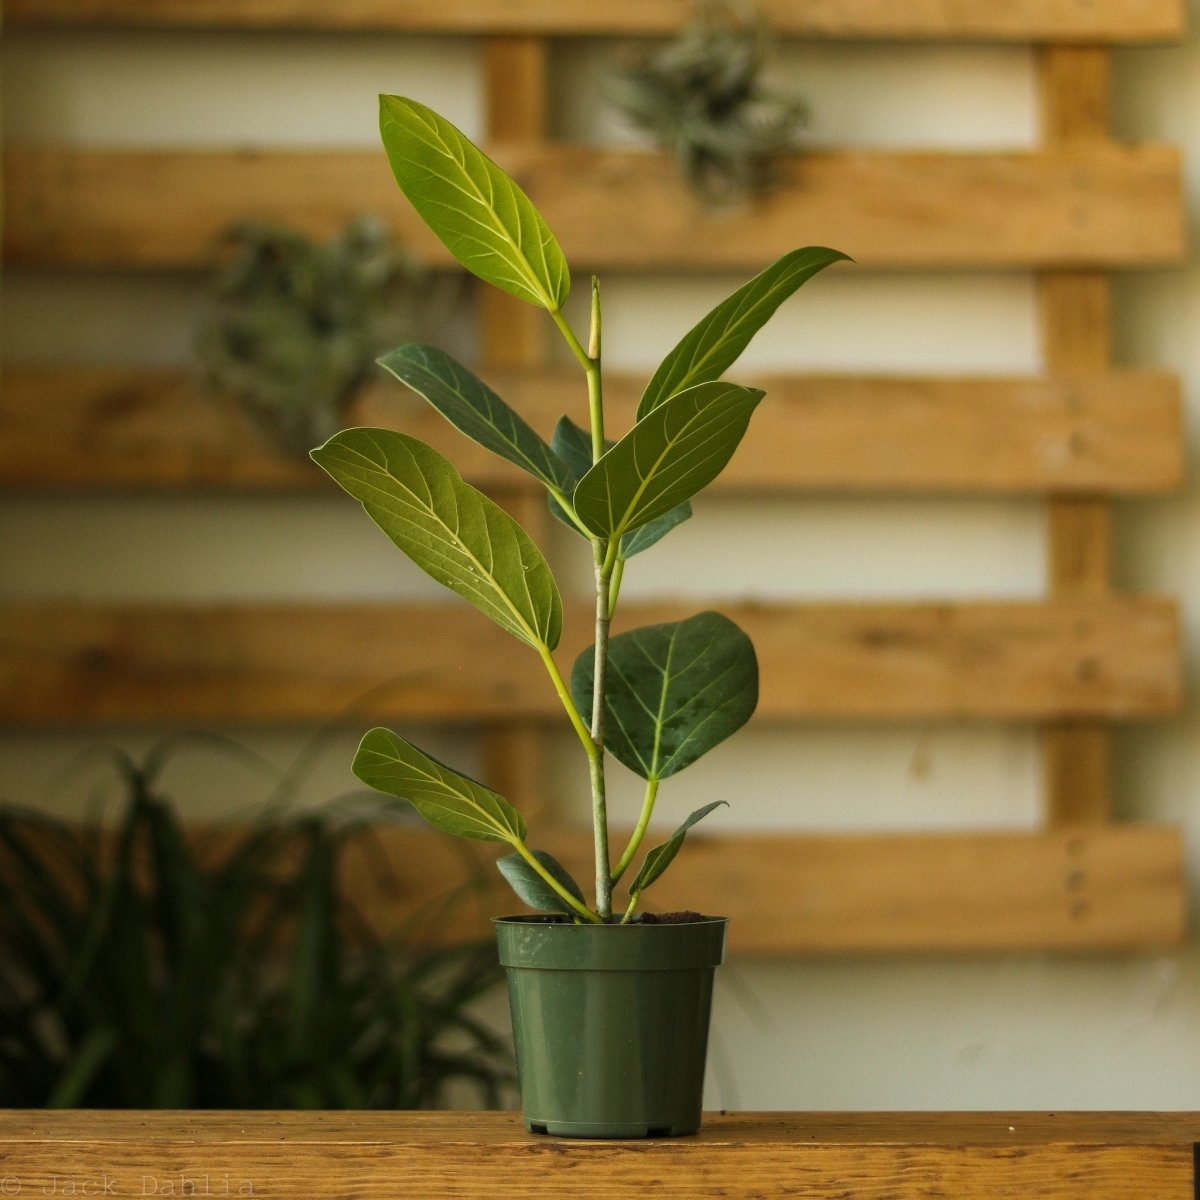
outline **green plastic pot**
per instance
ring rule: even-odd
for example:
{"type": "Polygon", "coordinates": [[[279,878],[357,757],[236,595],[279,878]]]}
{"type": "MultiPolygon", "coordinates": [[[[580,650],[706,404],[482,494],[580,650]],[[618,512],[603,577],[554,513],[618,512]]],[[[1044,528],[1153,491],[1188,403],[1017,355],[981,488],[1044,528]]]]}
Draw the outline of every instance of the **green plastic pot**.
{"type": "Polygon", "coordinates": [[[496,919],[500,963],[506,969],[525,1126],[531,1131],[567,1137],[628,1138],[686,1135],[699,1129],[714,971],[723,959],[727,918],[708,918],[676,924],[579,925],[533,916],[496,919]]]}

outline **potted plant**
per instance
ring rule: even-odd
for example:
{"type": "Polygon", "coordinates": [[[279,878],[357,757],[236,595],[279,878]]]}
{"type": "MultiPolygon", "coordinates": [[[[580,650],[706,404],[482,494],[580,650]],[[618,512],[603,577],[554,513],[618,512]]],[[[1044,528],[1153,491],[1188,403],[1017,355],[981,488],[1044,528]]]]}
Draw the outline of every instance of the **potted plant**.
{"type": "Polygon", "coordinates": [[[526,471],[545,487],[553,513],[588,542],[595,571],[595,641],[565,676],[554,656],[563,623],[559,588],[541,551],[515,519],[467,483],[443,455],[401,431],[359,428],[341,431],[311,455],[417,565],[486,614],[539,656],[581,746],[591,782],[596,884],[591,902],[563,866],[530,841],[523,816],[495,791],[436,760],[393,731],[376,727],[364,736],[353,769],[367,785],[410,802],[429,823],[446,832],[510,847],[497,864],[520,898],[540,914],[497,921],[501,963],[507,968],[526,1126],[566,1136],[638,1136],[691,1133],[698,1127],[713,968],[722,960],[726,920],[690,912],[655,918],[637,914],[641,897],[669,866],[691,827],[718,805],[695,810],[663,843],[641,853],[660,785],[746,723],[757,702],[757,665],[750,639],[727,618],[709,611],[679,622],[610,634],[626,563],[690,516],[689,499],[715,478],[732,455],[763,392],[719,379],[781,303],[814,274],[846,255],[814,246],[785,254],[716,307],[671,350],[645,387],[634,426],[613,443],[607,440],[602,392],[600,291],[592,279],[590,334],[582,341],[562,314],[571,281],[564,256],[545,220],[513,180],[445,119],[411,98],[381,97],[381,135],[397,182],[414,209],[464,267],[485,281],[548,311],[587,380],[586,428],[563,416],[548,442],[468,369],[430,345],[405,344],[379,360],[392,374],[427,400],[465,435],[526,471]],[[607,753],[645,779],[645,799],[631,836],[612,862],[604,782],[607,753]]]}

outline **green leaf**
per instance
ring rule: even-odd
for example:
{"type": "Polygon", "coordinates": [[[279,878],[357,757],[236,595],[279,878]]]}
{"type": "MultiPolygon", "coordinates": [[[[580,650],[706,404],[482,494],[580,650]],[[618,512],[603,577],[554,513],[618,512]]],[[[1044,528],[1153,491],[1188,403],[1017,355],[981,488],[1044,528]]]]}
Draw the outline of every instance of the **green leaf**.
{"type": "Polygon", "coordinates": [[[755,334],[770,318],[782,303],[813,275],[835,262],[849,259],[844,253],[822,247],[808,247],[790,252],[766,268],[715,308],[687,334],[665,358],[647,385],[638,407],[639,420],[674,395],[697,384],[717,379],[737,360],[755,334]]]}
{"type": "MultiPolygon", "coordinates": [[[[552,437],[551,447],[577,477],[585,475],[592,465],[591,435],[564,416],[558,421],[552,437]]],[[[628,559],[650,547],[676,526],[692,516],[691,505],[686,501],[670,511],[623,537],[620,549],[622,558],[628,559]]],[[[551,513],[576,533],[583,536],[577,525],[569,517],[554,497],[550,496],[548,500],[551,513]]],[[[616,442],[609,441],[606,447],[610,449],[616,442]]]]}
{"type": "Polygon", "coordinates": [[[624,535],[621,540],[620,552],[623,559],[628,559],[651,547],[678,525],[692,517],[692,509],[689,502],[685,501],[671,510],[624,535]]]}
{"type": "Polygon", "coordinates": [[[380,126],[383,143],[397,184],[429,228],[464,267],[483,280],[519,298],[552,311],[559,311],[566,300],[570,285],[568,266],[557,241],[537,209],[515,182],[452,124],[420,103],[400,96],[380,95],[380,126]]]}
{"type": "Polygon", "coordinates": [[[764,395],[763,391],[722,382],[707,382],[675,395],[648,414],[582,477],[572,498],[576,512],[591,531],[601,537],[618,537],[664,514],[695,495],[722,471],[744,434],[753,411],[764,395]]]}
{"type": "MultiPolygon", "coordinates": [[[[682,770],[744,725],[753,713],[758,699],[758,664],[749,637],[725,616],[709,610],[680,622],[643,627],[616,635],[609,642],[605,728],[605,747],[623,764],[646,779],[663,779],[682,770]]],[[[590,709],[594,675],[594,649],[590,648],[577,657],[571,676],[571,691],[582,712],[590,709]]]]}
{"type": "Polygon", "coordinates": [[[524,839],[527,830],[523,818],[503,797],[443,764],[386,728],[374,728],[363,737],[352,765],[353,773],[370,787],[408,801],[426,821],[440,830],[468,839],[509,843],[524,839]]]}
{"type": "Polygon", "coordinates": [[[578,475],[518,413],[467,368],[437,348],[419,343],[409,343],[399,347],[378,360],[381,365],[403,383],[425,399],[462,433],[485,448],[521,468],[547,486],[569,494],[575,487],[578,475]]]}
{"type": "Polygon", "coordinates": [[[391,540],[421,568],[530,646],[555,648],[561,632],[562,610],[558,588],[542,554],[522,527],[496,504],[466,482],[447,459],[417,439],[386,429],[361,428],[344,430],[310,454],[313,459],[356,500],[391,540]]]}
{"type": "MultiPolygon", "coordinates": [[[[497,866],[520,899],[533,910],[544,912],[566,912],[569,908],[562,899],[519,853],[514,852],[497,860],[497,866]]],[[[573,896],[582,904],[587,904],[579,886],[566,869],[547,851],[533,850],[533,855],[544,868],[573,896]]]]}
{"type": "Polygon", "coordinates": [[[681,847],[690,828],[716,808],[727,803],[726,801],[716,801],[702,807],[691,814],[679,827],[668,841],[648,851],[636,876],[630,886],[630,895],[636,895],[642,892],[660,877],[671,863],[681,847]]]}

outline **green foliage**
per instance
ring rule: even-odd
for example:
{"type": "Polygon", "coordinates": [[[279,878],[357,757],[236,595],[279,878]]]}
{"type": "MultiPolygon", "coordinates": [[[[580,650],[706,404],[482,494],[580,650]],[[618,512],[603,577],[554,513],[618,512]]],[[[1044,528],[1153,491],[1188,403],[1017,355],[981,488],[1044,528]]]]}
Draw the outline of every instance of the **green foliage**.
{"type": "Polygon", "coordinates": [[[202,385],[214,394],[235,399],[285,454],[300,457],[343,425],[347,409],[370,376],[374,359],[382,350],[416,331],[418,316],[435,302],[436,290],[430,278],[398,246],[378,219],[363,217],[350,222],[339,236],[322,245],[298,231],[262,221],[243,221],[228,229],[222,240],[194,343],[202,385]]]}
{"type": "Polygon", "coordinates": [[[385,95],[380,97],[380,133],[396,182],[416,211],[462,265],[478,277],[515,296],[553,312],[560,310],[567,299],[571,282],[563,253],[543,218],[517,184],[447,120],[414,100],[385,95]]]}
{"type": "Polygon", "coordinates": [[[682,390],[717,379],[734,364],[756,334],[776,312],[779,306],[810,278],[831,264],[848,259],[845,254],[822,247],[806,247],[785,254],[718,305],[682,339],[664,359],[646,387],[638,407],[638,420],[682,390]]]}
{"type": "Polygon", "coordinates": [[[610,85],[611,102],[633,127],[652,136],[675,159],[687,185],[705,202],[719,204],[740,200],[769,188],[775,159],[794,148],[806,118],[806,107],[801,101],[765,86],[761,80],[769,43],[762,23],[742,18],[742,7],[716,0],[700,1],[693,21],[677,37],[613,76],[610,85]]]}
{"type": "MultiPolygon", "coordinates": [[[[626,560],[649,548],[679,524],[691,517],[692,509],[689,502],[684,501],[672,509],[622,536],[620,544],[620,557],[626,560]]],[[[564,415],[556,425],[551,443],[553,449],[578,477],[583,477],[592,467],[590,435],[564,415]]],[[[574,522],[553,494],[548,499],[551,513],[578,534],[587,538],[587,531],[574,522]]],[[[608,439],[605,447],[610,450],[615,443],[608,439]]]]}
{"type": "Polygon", "coordinates": [[[562,619],[561,597],[547,562],[523,528],[493,501],[463,481],[458,471],[439,453],[413,437],[391,430],[358,428],[342,431],[310,456],[351,495],[358,499],[369,516],[408,557],[445,587],[450,588],[526,644],[552,649],[558,644],[562,619]]]}
{"type": "MultiPolygon", "coordinates": [[[[608,636],[626,563],[691,515],[690,500],[716,477],[733,455],[764,392],[720,379],[779,306],[811,277],[845,255],[815,246],[786,254],[716,307],[680,341],[649,380],[633,427],[615,441],[605,437],[599,289],[593,279],[590,334],[581,341],[560,311],[569,286],[568,266],[544,220],[518,186],[453,126],[414,100],[383,96],[380,128],[398,185],[433,231],[475,275],[547,310],[586,376],[589,430],[564,415],[547,441],[473,373],[434,348],[410,343],[385,356],[382,364],[470,438],[544,484],[553,514],[590,542],[596,586],[596,645],[576,663],[569,688],[554,659],[562,618],[559,593],[546,562],[519,525],[464,481],[445,458],[404,433],[353,428],[335,436],[311,455],[419,566],[537,651],[589,762],[597,866],[595,904],[589,908],[577,884],[550,855],[527,846],[525,821],[500,795],[443,765],[388,729],[366,734],[354,768],[364,783],[408,801],[433,825],[459,836],[506,843],[514,848],[498,865],[521,899],[536,907],[592,922],[612,921],[612,890],[636,856],[651,818],[659,783],[692,763],[749,720],[757,701],[757,664],[750,640],[727,619],[710,612],[673,624],[608,636]],[[648,781],[645,799],[632,838],[614,869],[608,854],[605,749],[648,781]]],[[[711,804],[691,816],[667,842],[648,853],[635,875],[628,921],[642,891],[671,863],[691,826],[716,806],[711,804]]]]}
{"type": "Polygon", "coordinates": [[[747,429],[751,414],[765,393],[722,381],[696,385],[671,397],[639,420],[630,432],[610,449],[580,481],[572,498],[577,514],[591,532],[602,539],[618,539],[689,500],[715,478],[726,465],[747,429]]]}
{"type": "MultiPolygon", "coordinates": [[[[717,612],[704,612],[681,622],[643,627],[614,636],[609,642],[606,708],[606,749],[623,764],[647,780],[662,780],[685,768],[740,728],[752,715],[758,700],[758,668],[752,641],[731,621],[717,612]]],[[[572,693],[578,706],[590,702],[594,687],[594,647],[578,656],[571,676],[572,693]]]]}
{"type": "Polygon", "coordinates": [[[387,729],[377,728],[364,735],[352,767],[356,776],[372,788],[408,801],[424,819],[436,828],[468,839],[515,844],[526,836],[524,819],[501,796],[439,762],[387,729]]]}
{"type": "Polygon", "coordinates": [[[113,759],[127,793],[122,817],[114,827],[74,823],[10,807],[0,810],[0,1105],[7,1107],[182,1108],[442,1108],[463,1084],[480,1104],[499,1107],[512,1075],[507,1047],[474,1016],[473,1003],[500,980],[493,947],[478,945],[446,950],[422,948],[418,930],[410,940],[375,938],[340,896],[339,869],[343,848],[371,831],[318,816],[280,816],[231,832],[215,848],[187,839],[170,802],[160,794],[153,755],[144,766],[120,756],[113,759]]]}
{"type": "Polygon", "coordinates": [[[413,391],[424,398],[459,431],[493,453],[520,467],[551,490],[570,494],[577,480],[571,468],[524,419],[473,373],[440,350],[426,345],[411,343],[399,347],[378,360],[382,366],[413,391]]]}
{"type": "Polygon", "coordinates": [[[541,874],[519,853],[508,854],[497,860],[498,868],[520,899],[531,908],[538,911],[570,914],[570,907],[562,902],[561,893],[547,884],[545,877],[546,873],[581,904],[585,903],[583,892],[568,871],[548,852],[536,850],[531,853],[543,869],[541,874]]]}
{"type": "Polygon", "coordinates": [[[629,890],[634,904],[642,892],[660,877],[671,863],[681,847],[690,828],[716,808],[726,803],[725,801],[716,801],[702,807],[691,814],[677,829],[667,842],[648,851],[629,890]]]}

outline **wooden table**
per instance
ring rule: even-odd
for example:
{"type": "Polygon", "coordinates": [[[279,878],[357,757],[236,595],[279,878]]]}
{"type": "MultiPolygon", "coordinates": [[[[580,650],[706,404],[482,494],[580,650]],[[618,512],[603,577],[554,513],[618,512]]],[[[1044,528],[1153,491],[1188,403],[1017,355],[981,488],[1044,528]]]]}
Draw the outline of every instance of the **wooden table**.
{"type": "Polygon", "coordinates": [[[276,1200],[478,1197],[569,1197],[580,1200],[648,1195],[683,1198],[803,1196],[812,1200],[912,1200],[929,1197],[1040,1200],[1197,1200],[1195,1169],[1200,1113],[711,1114],[696,1137],[639,1141],[567,1141],[526,1134],[512,1113],[340,1113],[60,1112],[0,1111],[0,1198],[115,1196],[261,1197],[276,1200]]]}

